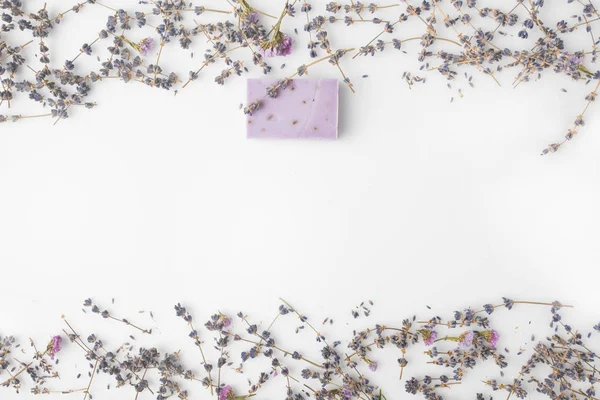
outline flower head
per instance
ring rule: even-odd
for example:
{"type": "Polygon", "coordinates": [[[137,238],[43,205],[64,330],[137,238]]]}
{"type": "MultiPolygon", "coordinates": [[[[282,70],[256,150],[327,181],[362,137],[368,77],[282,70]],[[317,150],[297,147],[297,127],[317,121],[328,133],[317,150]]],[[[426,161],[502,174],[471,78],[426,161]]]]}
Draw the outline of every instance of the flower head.
{"type": "Polygon", "coordinates": [[[227,328],[228,327],[231,325],[231,318],[228,317],[224,315],[222,315],[221,318],[223,325],[223,327],[227,328]]]}
{"type": "Polygon", "coordinates": [[[582,56],[572,55],[568,57],[568,61],[573,64],[578,65],[582,63],[583,62],[583,58],[582,56]]]}
{"type": "Polygon", "coordinates": [[[459,336],[459,345],[465,347],[469,347],[472,345],[474,336],[473,331],[469,331],[464,333],[459,336]]]}
{"type": "Polygon", "coordinates": [[[251,12],[247,17],[247,20],[249,23],[256,24],[259,22],[259,14],[255,12],[251,12]]]}
{"type": "Polygon", "coordinates": [[[480,333],[480,335],[484,337],[486,341],[491,345],[489,346],[495,347],[500,337],[500,336],[497,331],[493,330],[488,330],[480,333]]]}
{"type": "Polygon", "coordinates": [[[422,332],[424,343],[427,346],[429,346],[433,344],[437,338],[437,332],[434,331],[424,330],[422,332]]]}
{"type": "Polygon", "coordinates": [[[345,399],[351,399],[352,395],[351,391],[347,388],[344,388],[342,392],[342,396],[343,395],[345,399]]]}
{"type": "Polygon", "coordinates": [[[231,386],[227,385],[222,388],[219,392],[218,400],[230,400],[234,398],[235,396],[231,386]]]}
{"type": "Polygon", "coordinates": [[[145,56],[151,51],[154,45],[154,39],[150,37],[148,37],[139,42],[139,50],[142,55],[145,56]]]}
{"type": "Polygon", "coordinates": [[[377,370],[378,366],[377,362],[368,360],[369,365],[369,369],[374,372],[377,370]]]}
{"type": "Polygon", "coordinates": [[[252,38],[258,35],[262,27],[259,23],[259,14],[255,12],[250,13],[242,16],[241,22],[241,26],[243,31],[247,37],[252,38]]]}
{"type": "Polygon", "coordinates": [[[53,337],[52,338],[47,347],[47,350],[49,354],[51,359],[54,360],[55,354],[59,352],[61,348],[62,337],[57,335],[53,337]]]}
{"type": "Polygon", "coordinates": [[[292,41],[291,37],[287,35],[280,32],[277,32],[272,39],[268,41],[261,44],[261,54],[265,57],[286,56],[291,54],[292,50],[292,41]]]}
{"type": "Polygon", "coordinates": [[[491,336],[489,342],[492,347],[495,347],[500,337],[500,336],[497,331],[493,330],[491,332],[491,336]]]}

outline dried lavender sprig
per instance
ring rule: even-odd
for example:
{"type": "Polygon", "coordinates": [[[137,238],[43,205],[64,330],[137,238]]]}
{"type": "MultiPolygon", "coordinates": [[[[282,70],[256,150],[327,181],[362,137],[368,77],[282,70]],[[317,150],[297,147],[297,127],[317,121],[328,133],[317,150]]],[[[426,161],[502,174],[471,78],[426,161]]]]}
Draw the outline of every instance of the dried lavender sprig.
{"type": "Polygon", "coordinates": [[[145,329],[138,326],[132,323],[128,320],[123,318],[123,319],[114,316],[107,310],[101,311],[97,304],[94,304],[90,297],[83,302],[84,307],[91,308],[92,312],[101,316],[106,319],[111,319],[122,323],[128,326],[130,326],[139,331],[146,334],[152,334],[152,329],[145,329]]]}
{"type": "MultiPolygon", "coordinates": [[[[68,9],[63,12],[60,13],[55,17],[50,20],[52,22],[56,22],[60,23],[60,21],[65,17],[63,16],[71,12],[79,13],[78,12],[87,4],[94,4],[96,0],[87,0],[85,1],[77,4],[68,9]]],[[[46,8],[46,4],[45,3],[44,8],[45,9],[46,8]]]]}
{"type": "Polygon", "coordinates": [[[194,343],[199,350],[202,358],[202,362],[207,373],[208,385],[212,396],[214,393],[214,386],[211,374],[212,369],[212,365],[208,363],[202,346],[202,342],[198,334],[198,331],[194,328],[192,315],[187,311],[187,309],[180,304],[176,304],[175,307],[176,314],[180,317],[186,321],[191,330],[190,334],[190,338],[194,339],[194,343]]]}
{"type": "Polygon", "coordinates": [[[21,45],[16,48],[11,50],[12,52],[1,58],[0,57],[0,62],[1,62],[7,59],[15,54],[19,52],[24,48],[30,44],[33,43],[33,40],[31,40],[21,45]]]}
{"type": "Polygon", "coordinates": [[[200,10],[202,13],[207,12],[212,12],[224,14],[232,14],[232,11],[222,10],[218,9],[214,9],[203,7],[202,6],[199,10],[195,8],[190,8],[171,10],[163,10],[160,12],[167,13],[187,12],[191,12],[198,13],[200,10]]]}
{"type": "Polygon", "coordinates": [[[96,360],[93,367],[88,384],[84,392],[84,396],[83,400],[85,400],[88,398],[92,398],[90,391],[93,381],[96,375],[96,373],[100,359],[96,359],[96,360]]]}
{"type": "Polygon", "coordinates": [[[243,46],[239,46],[227,50],[223,52],[219,52],[216,50],[214,54],[204,61],[202,65],[199,69],[192,73],[190,73],[190,77],[182,87],[182,89],[188,86],[189,84],[190,83],[196,79],[198,74],[215,59],[219,57],[224,57],[229,53],[236,50],[245,47],[243,46]]]}
{"type": "Polygon", "coordinates": [[[24,115],[20,114],[14,115],[0,115],[0,123],[6,122],[9,121],[16,122],[23,119],[43,118],[52,116],[51,112],[46,114],[32,115],[24,115]]]}
{"type": "Polygon", "coordinates": [[[592,92],[586,96],[586,101],[587,101],[583,110],[576,118],[572,128],[568,130],[568,132],[562,142],[550,144],[547,148],[543,150],[541,154],[544,155],[550,152],[555,152],[565,143],[573,138],[577,133],[578,127],[585,124],[584,120],[584,116],[592,102],[594,102],[598,94],[598,90],[600,89],[600,77],[599,75],[598,81],[592,92]]]}
{"type": "MultiPolygon", "coordinates": [[[[483,309],[477,310],[473,310],[471,315],[476,316],[474,315],[480,314],[485,312],[489,315],[494,312],[495,309],[500,308],[505,308],[511,310],[513,306],[518,304],[531,305],[538,305],[551,307],[556,308],[573,308],[573,305],[564,305],[557,301],[549,303],[547,302],[541,302],[518,300],[512,300],[504,297],[504,302],[500,304],[495,305],[489,304],[484,305],[483,309]]],[[[433,322],[436,325],[440,325],[449,326],[452,324],[449,322],[433,322]]],[[[432,320],[427,321],[416,321],[416,323],[428,325],[432,324],[432,320]]]]}

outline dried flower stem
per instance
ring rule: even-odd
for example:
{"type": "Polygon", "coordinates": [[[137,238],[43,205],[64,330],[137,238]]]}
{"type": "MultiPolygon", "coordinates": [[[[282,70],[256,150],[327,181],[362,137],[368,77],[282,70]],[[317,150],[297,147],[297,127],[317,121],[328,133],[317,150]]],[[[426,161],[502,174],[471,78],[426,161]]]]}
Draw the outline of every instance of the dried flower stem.
{"type": "MultiPolygon", "coordinates": [[[[600,88],[600,81],[599,79],[594,89],[589,96],[584,108],[577,118],[577,120],[583,120],[583,117],[591,104],[595,99],[597,95],[600,88]]],[[[556,144],[550,146],[553,152],[557,151],[559,147],[560,147],[570,139],[565,138],[560,142],[556,144]]],[[[578,124],[574,123],[573,127],[570,132],[576,133],[578,124]]],[[[546,153],[541,153],[544,154],[546,153]]]]}
{"type": "MultiPolygon", "coordinates": [[[[556,304],[544,302],[524,301],[513,301],[512,304],[540,305],[553,307],[557,305],[556,304]]],[[[506,304],[502,303],[504,304],[492,305],[492,309],[501,308],[505,308],[506,304]]],[[[439,325],[451,327],[449,322],[441,322],[439,323],[435,323],[435,325],[439,325]]],[[[423,324],[427,324],[427,325],[432,323],[432,321],[416,321],[416,323],[423,324]]],[[[485,309],[481,309],[473,312],[475,314],[479,314],[487,311],[485,309]]],[[[561,305],[559,306],[567,308],[572,308],[572,305],[561,305]]]]}
{"type": "MultiPolygon", "coordinates": [[[[231,11],[215,9],[207,8],[202,8],[203,13],[204,12],[212,12],[224,14],[232,14],[232,12],[231,11]]],[[[168,13],[187,12],[194,12],[197,10],[193,9],[188,9],[166,10],[162,10],[163,13],[168,13]]]]}
{"type": "MultiPolygon", "coordinates": [[[[33,43],[33,40],[31,40],[26,43],[20,46],[18,46],[18,48],[17,52],[21,51],[24,48],[30,44],[33,43]]],[[[0,57],[0,62],[1,62],[12,56],[14,54],[7,54],[7,55],[1,58],[0,57]]]]}
{"type": "MultiPolygon", "coordinates": [[[[195,337],[192,337],[196,346],[199,350],[201,354],[202,362],[203,365],[207,365],[207,363],[204,351],[199,337],[196,333],[195,337]]],[[[210,371],[206,371],[208,376],[209,386],[211,394],[212,396],[214,393],[214,388],[212,379],[210,371]]],[[[192,323],[190,319],[188,322],[189,327],[191,328],[193,332],[197,332],[192,323]]]]}
{"type": "MultiPolygon", "coordinates": [[[[363,47],[369,46],[370,45],[382,35],[387,32],[385,29],[384,29],[372,39],[365,45],[363,47]]],[[[354,59],[360,55],[360,52],[358,52],[351,58],[354,59]]],[[[398,22],[398,21],[395,22],[390,24],[390,27],[394,27],[398,22]]]]}
{"type": "MultiPolygon", "coordinates": [[[[220,52],[216,52],[209,58],[204,61],[202,65],[195,73],[196,74],[200,73],[203,69],[209,65],[210,65],[211,61],[218,57],[223,57],[227,54],[231,52],[244,47],[245,46],[238,46],[221,53],[220,52]]],[[[194,80],[190,78],[186,82],[182,87],[182,89],[183,89],[188,86],[188,84],[192,82],[194,80]]]]}
{"type": "Polygon", "coordinates": [[[91,386],[94,378],[95,376],[99,361],[101,360],[97,359],[96,359],[90,378],[87,388],[85,389],[84,396],[83,400],[86,400],[89,396],[91,399],[90,390],[91,386]]]}

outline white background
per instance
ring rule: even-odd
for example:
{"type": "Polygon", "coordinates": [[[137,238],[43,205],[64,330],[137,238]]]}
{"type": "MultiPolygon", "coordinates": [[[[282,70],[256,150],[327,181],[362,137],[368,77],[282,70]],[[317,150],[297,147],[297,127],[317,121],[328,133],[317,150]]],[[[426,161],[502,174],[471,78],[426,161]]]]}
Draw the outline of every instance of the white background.
{"type": "MultiPolygon", "coordinates": [[[[0,125],[0,335],[12,333],[24,340],[30,336],[43,342],[62,328],[61,313],[80,326],[107,326],[98,318],[80,313],[81,301],[89,296],[108,306],[115,297],[114,313],[135,317],[138,310],[154,310],[156,322],[137,317],[158,329],[157,341],[177,348],[187,341],[185,326],[173,316],[172,305],[181,301],[193,307],[201,320],[218,309],[236,313],[240,308],[267,324],[283,296],[319,320],[331,315],[349,321],[351,309],[363,300],[374,299],[377,318],[395,321],[416,312],[428,316],[427,304],[439,313],[499,300],[502,295],[525,300],[551,301],[556,299],[577,306],[570,316],[581,320],[586,330],[599,319],[597,285],[600,187],[599,183],[600,119],[597,107],[591,107],[582,133],[555,155],[539,156],[546,144],[560,140],[584,105],[584,96],[592,89],[547,72],[542,80],[511,87],[516,70],[503,73],[500,88],[488,77],[476,74],[474,90],[462,83],[449,90],[444,80],[431,71],[426,84],[409,89],[400,78],[405,69],[418,74],[417,42],[411,43],[406,55],[396,52],[342,63],[356,85],[355,96],[341,84],[340,139],[336,141],[252,141],[244,139],[244,115],[238,108],[245,95],[244,77],[232,79],[222,88],[212,82],[219,69],[214,68],[176,96],[135,83],[105,82],[94,86],[92,97],[99,105],[95,110],[77,109],[70,118],[53,126],[48,118],[0,125]],[[457,96],[458,87],[464,88],[465,97],[457,96]]],[[[109,12],[97,7],[67,19],[48,43],[55,61],[74,56],[82,43],[92,41],[109,12]]],[[[344,27],[340,24],[330,30],[332,46],[360,46],[378,33],[378,26],[344,27]]],[[[288,75],[307,58],[301,18],[283,28],[299,27],[294,56],[272,62],[275,78],[288,75]]],[[[197,63],[206,44],[197,43],[195,60],[175,49],[162,56],[182,77],[197,63]],[[179,66],[178,56],[193,66],[179,66]]],[[[509,321],[503,333],[504,345],[516,349],[522,345],[509,321]]],[[[2,113],[40,112],[23,97],[2,113]]],[[[310,71],[309,77],[336,77],[336,71],[326,63],[310,71]]],[[[350,328],[344,324],[329,329],[347,340],[350,328]]],[[[70,1],[52,1],[51,14],[69,7],[70,1]]],[[[108,5],[133,7],[133,2],[106,1],[108,5]]],[[[543,332],[548,320],[546,312],[539,319],[543,332]]],[[[539,316],[539,309],[531,307],[528,318],[539,316]]],[[[275,14],[278,7],[264,5],[275,14]]]]}

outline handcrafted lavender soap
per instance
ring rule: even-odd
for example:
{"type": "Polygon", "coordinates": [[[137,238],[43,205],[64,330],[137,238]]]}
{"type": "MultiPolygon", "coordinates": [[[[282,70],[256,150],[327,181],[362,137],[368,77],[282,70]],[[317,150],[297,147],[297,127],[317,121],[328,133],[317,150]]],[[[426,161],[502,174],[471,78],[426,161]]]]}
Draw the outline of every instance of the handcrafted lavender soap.
{"type": "Polygon", "coordinates": [[[247,116],[247,138],[288,138],[333,139],[337,139],[338,117],[338,81],[334,79],[298,79],[290,80],[286,89],[279,89],[276,98],[266,97],[267,89],[274,87],[278,84],[278,80],[272,79],[247,79],[247,100],[249,105],[260,99],[260,107],[247,116]]]}

